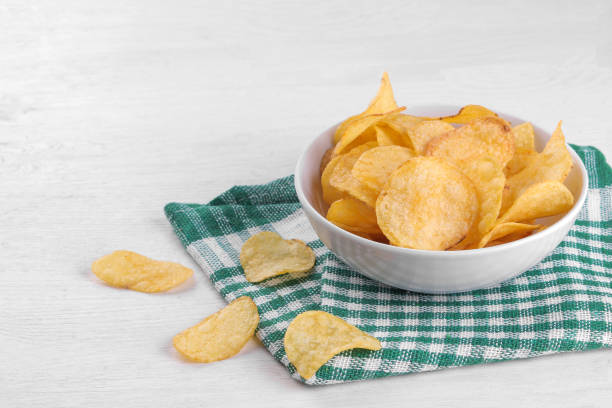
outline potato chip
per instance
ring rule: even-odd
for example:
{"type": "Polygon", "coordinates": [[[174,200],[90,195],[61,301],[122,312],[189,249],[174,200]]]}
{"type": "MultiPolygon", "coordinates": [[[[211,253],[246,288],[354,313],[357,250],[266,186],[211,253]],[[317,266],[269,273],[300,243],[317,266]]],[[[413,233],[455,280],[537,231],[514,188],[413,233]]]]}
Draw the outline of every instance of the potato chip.
{"type": "Polygon", "coordinates": [[[366,110],[360,114],[352,116],[339,125],[334,135],[334,143],[338,143],[345,132],[349,124],[364,116],[372,114],[379,114],[399,108],[395,101],[390,81],[387,72],[384,72],[382,77],[380,86],[377,94],[371,102],[366,110]]]}
{"type": "Polygon", "coordinates": [[[361,201],[353,198],[345,198],[333,202],[327,212],[327,219],[340,227],[351,232],[360,234],[362,233],[366,234],[383,235],[377,224],[376,215],[374,209],[361,201]]]}
{"type": "Polygon", "coordinates": [[[416,151],[411,138],[415,128],[423,121],[423,119],[415,116],[399,113],[397,114],[393,114],[386,117],[379,123],[379,126],[384,126],[388,127],[399,135],[402,139],[404,146],[411,148],[416,151]]]}
{"type": "Polygon", "coordinates": [[[167,291],[185,282],[194,273],[191,269],[174,262],[158,261],[130,251],[118,250],[97,260],[92,265],[92,271],[99,278],[111,286],[149,293],[167,291]]]}
{"type": "Polygon", "coordinates": [[[308,272],[315,264],[315,255],[312,249],[303,242],[296,239],[285,240],[281,236],[274,232],[268,231],[264,231],[251,236],[243,245],[240,254],[240,262],[243,268],[247,281],[255,283],[276,276],[288,273],[308,272]]]}
{"type": "Polygon", "coordinates": [[[459,242],[466,234],[477,216],[479,206],[476,191],[472,182],[456,168],[442,159],[434,157],[417,157],[409,160],[393,172],[376,201],[376,213],[379,226],[392,245],[417,249],[444,250],[459,242]]]}
{"type": "Polygon", "coordinates": [[[384,125],[378,124],[374,128],[376,135],[376,140],[379,146],[389,146],[394,145],[401,146],[405,146],[405,143],[401,135],[394,130],[389,127],[384,125]]]}
{"type": "Polygon", "coordinates": [[[358,159],[352,168],[352,175],[363,184],[378,192],[381,190],[392,172],[409,159],[415,156],[412,150],[401,146],[379,146],[365,151],[358,159]]]}
{"type": "Polygon", "coordinates": [[[337,354],[350,349],[357,348],[372,350],[381,350],[381,345],[378,340],[348,323],[340,318],[322,311],[307,311],[300,314],[289,324],[284,337],[284,348],[289,360],[304,379],[309,379],[328,361],[337,354]]]}
{"type": "MultiPolygon", "coordinates": [[[[504,237],[514,234],[522,234],[513,239],[519,239],[525,236],[523,233],[535,230],[541,227],[540,225],[526,224],[511,222],[503,222],[496,225],[490,232],[483,236],[475,248],[483,248],[490,242],[497,241],[504,237]]],[[[505,242],[498,242],[498,244],[510,242],[509,240],[505,242]]]]}
{"type": "Polygon", "coordinates": [[[490,157],[495,159],[503,169],[514,154],[514,140],[509,124],[503,120],[498,118],[487,118],[477,120],[433,139],[428,144],[424,154],[431,156],[442,157],[456,163],[462,163],[477,160],[483,157],[490,157]]]}
{"type": "Polygon", "coordinates": [[[540,218],[559,214],[568,211],[574,205],[574,198],[572,194],[563,183],[556,181],[548,181],[531,185],[516,199],[512,205],[500,218],[498,223],[515,222],[540,218]]]}
{"type": "Polygon", "coordinates": [[[206,318],[196,325],[176,335],[173,340],[174,347],[179,353],[188,359],[197,362],[208,363],[226,359],[237,354],[254,334],[259,322],[259,316],[257,307],[250,297],[244,296],[236,299],[222,309],[206,318]]]}
{"type": "Polygon", "coordinates": [[[322,173],[321,178],[321,183],[323,199],[327,204],[331,204],[331,203],[340,199],[348,196],[348,193],[341,191],[334,187],[330,183],[330,179],[335,170],[335,168],[338,164],[344,155],[340,155],[331,159],[327,165],[322,173]]]}
{"type": "Polygon", "coordinates": [[[356,147],[354,142],[357,141],[357,146],[368,141],[375,140],[376,136],[374,132],[368,133],[366,131],[371,128],[386,117],[401,111],[406,108],[402,107],[389,112],[378,114],[374,114],[366,115],[356,119],[346,126],[346,130],[334,148],[333,155],[337,155],[356,147]],[[361,137],[363,134],[367,137],[361,137]],[[361,140],[357,140],[360,136],[361,140]]]}
{"type": "Polygon", "coordinates": [[[482,119],[490,117],[497,117],[498,115],[490,110],[482,106],[478,105],[467,105],[462,107],[458,113],[454,115],[442,117],[434,118],[425,118],[431,120],[439,120],[450,123],[462,124],[466,124],[470,123],[475,120],[482,119]]]}
{"type": "Polygon", "coordinates": [[[322,175],[325,169],[331,160],[332,159],[333,147],[326,150],[326,151],[321,159],[320,166],[320,173],[318,174],[322,175]]]}
{"type": "MultiPolygon", "coordinates": [[[[374,208],[378,192],[370,188],[362,183],[352,175],[352,168],[362,153],[372,148],[376,147],[376,142],[369,142],[351,150],[346,154],[339,156],[337,164],[333,168],[329,177],[329,185],[339,191],[345,193],[364,202],[374,208]]],[[[344,195],[336,199],[344,198],[344,195]]],[[[324,200],[326,198],[324,190],[324,200]]],[[[335,159],[332,159],[331,165],[335,159]]]]}
{"type": "Polygon", "coordinates": [[[419,154],[423,154],[427,145],[430,141],[455,129],[451,124],[438,120],[426,120],[418,124],[413,130],[408,133],[415,151],[419,154]]]}
{"type": "Polygon", "coordinates": [[[572,160],[565,143],[565,138],[561,129],[561,121],[558,125],[542,152],[532,159],[526,167],[521,171],[508,178],[503,200],[501,213],[504,213],[523,192],[532,185],[538,183],[545,181],[554,181],[563,182],[571,170],[572,164],[572,160]]]}
{"type": "Polygon", "coordinates": [[[533,159],[533,158],[537,156],[537,152],[535,151],[519,148],[517,148],[512,158],[507,164],[504,170],[506,177],[509,177],[521,171],[529,165],[533,159]]]}
{"type": "Polygon", "coordinates": [[[534,129],[531,123],[526,122],[512,128],[512,132],[514,137],[516,150],[523,149],[529,151],[535,152],[535,136],[534,129]]]}
{"type": "Polygon", "coordinates": [[[479,200],[479,209],[477,218],[463,241],[461,246],[466,246],[478,241],[493,228],[498,217],[501,206],[502,196],[505,183],[505,177],[498,163],[490,158],[480,158],[482,159],[461,163],[460,169],[474,184],[479,200]]]}

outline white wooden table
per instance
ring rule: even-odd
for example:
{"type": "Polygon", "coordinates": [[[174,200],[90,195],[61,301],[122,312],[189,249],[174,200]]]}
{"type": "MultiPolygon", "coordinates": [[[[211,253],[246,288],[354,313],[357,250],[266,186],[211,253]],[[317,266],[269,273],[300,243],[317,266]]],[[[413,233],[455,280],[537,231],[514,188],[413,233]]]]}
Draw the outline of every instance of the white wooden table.
{"type": "Polygon", "coordinates": [[[213,364],[189,364],[178,358],[171,345],[172,336],[225,304],[198,269],[191,285],[174,293],[149,295],[107,287],[90,274],[91,261],[115,249],[130,249],[161,259],[176,260],[196,269],[163,216],[162,206],[169,201],[204,202],[233,185],[265,182],[291,173],[300,150],[321,130],[364,107],[375,92],[381,72],[389,70],[399,103],[407,105],[435,103],[478,103],[531,119],[551,129],[560,118],[569,142],[595,145],[612,158],[612,6],[603,0],[585,3],[514,1],[502,7],[482,0],[466,8],[452,2],[393,1],[354,5],[324,1],[299,4],[276,1],[232,4],[214,1],[52,1],[1,0],[0,9],[0,401],[1,407],[122,407],[281,406],[479,407],[502,406],[608,406],[612,397],[612,351],[578,353],[317,388],[300,385],[254,340],[236,358],[213,364]]]}

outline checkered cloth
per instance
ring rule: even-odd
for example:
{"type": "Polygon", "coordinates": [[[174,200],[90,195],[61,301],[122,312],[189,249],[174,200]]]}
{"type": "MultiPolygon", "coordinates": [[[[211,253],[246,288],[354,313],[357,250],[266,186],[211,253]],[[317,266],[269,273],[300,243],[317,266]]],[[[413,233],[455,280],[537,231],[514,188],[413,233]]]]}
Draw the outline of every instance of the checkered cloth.
{"type": "Polygon", "coordinates": [[[303,381],[288,360],[283,347],[283,337],[288,324],[298,314],[308,310],[323,310],[338,316],[380,340],[383,347],[378,351],[355,349],[340,353],[325,364],[306,384],[329,384],[498,361],[525,358],[561,352],[612,347],[612,171],[601,152],[594,148],[574,146],[589,171],[590,184],[586,203],[565,240],[543,261],[518,277],[493,288],[452,295],[427,295],[396,289],[366,278],[342,262],[318,240],[301,209],[293,185],[293,177],[286,177],[264,185],[233,187],[206,205],[171,203],[165,207],[166,215],[188,252],[209,276],[216,290],[228,301],[244,295],[250,296],[258,306],[260,319],[257,335],[273,356],[284,365],[295,379],[303,381]],[[279,276],[256,284],[247,282],[239,262],[240,247],[251,235],[264,230],[276,231],[285,238],[300,238],[316,251],[317,263],[312,273],[279,276]]]}

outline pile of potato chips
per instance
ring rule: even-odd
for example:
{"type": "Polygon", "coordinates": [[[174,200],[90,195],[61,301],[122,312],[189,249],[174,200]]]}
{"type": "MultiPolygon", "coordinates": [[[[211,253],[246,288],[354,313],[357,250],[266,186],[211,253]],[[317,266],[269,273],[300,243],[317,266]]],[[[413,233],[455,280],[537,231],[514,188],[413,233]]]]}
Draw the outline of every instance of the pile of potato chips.
{"type": "Polygon", "coordinates": [[[327,219],[339,227],[365,238],[407,248],[433,250],[477,249],[517,240],[545,228],[535,223],[536,219],[566,212],[574,205],[574,197],[563,183],[572,168],[572,160],[566,146],[560,123],[542,152],[536,152],[534,142],[534,129],[530,123],[512,125],[487,108],[476,105],[465,106],[456,115],[436,118],[405,115],[395,101],[389,79],[385,72],[377,95],[364,112],[346,119],[335,131],[333,147],[326,152],[321,162],[321,182],[323,198],[328,205],[327,219]]]}

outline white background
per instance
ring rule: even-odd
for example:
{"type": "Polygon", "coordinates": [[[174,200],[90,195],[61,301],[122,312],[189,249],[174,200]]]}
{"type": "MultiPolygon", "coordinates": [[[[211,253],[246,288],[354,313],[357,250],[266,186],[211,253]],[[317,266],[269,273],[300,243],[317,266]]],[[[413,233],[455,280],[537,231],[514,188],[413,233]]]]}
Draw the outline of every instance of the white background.
{"type": "Polygon", "coordinates": [[[234,184],[262,183],[291,173],[299,153],[322,129],[364,108],[376,91],[382,71],[389,71],[398,102],[407,106],[430,103],[479,104],[527,118],[551,130],[560,118],[569,142],[595,145],[612,158],[612,5],[608,2],[473,1],[462,5],[453,1],[318,2],[124,1],[0,1],[0,407],[126,407],[277,406],[483,407],[498,406],[606,406],[612,398],[612,351],[585,352],[318,388],[300,385],[254,340],[236,358],[213,364],[190,364],[178,358],[171,345],[172,336],[225,304],[197,268],[194,281],[174,293],[151,295],[109,288],[90,274],[91,261],[115,249],[129,249],[196,268],[165,220],[162,209],[168,201],[205,202],[234,184]]]}

